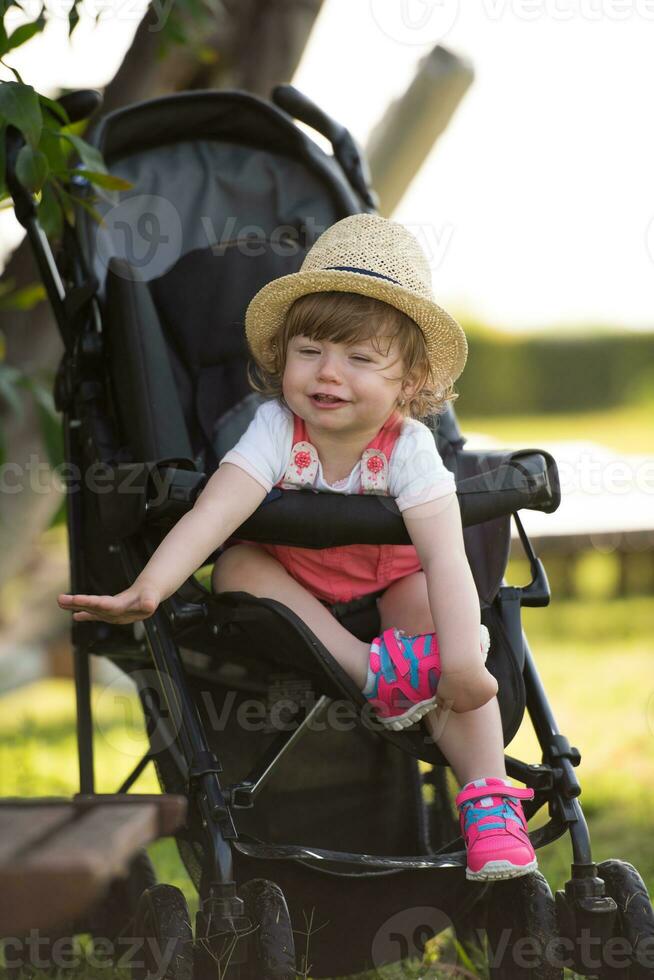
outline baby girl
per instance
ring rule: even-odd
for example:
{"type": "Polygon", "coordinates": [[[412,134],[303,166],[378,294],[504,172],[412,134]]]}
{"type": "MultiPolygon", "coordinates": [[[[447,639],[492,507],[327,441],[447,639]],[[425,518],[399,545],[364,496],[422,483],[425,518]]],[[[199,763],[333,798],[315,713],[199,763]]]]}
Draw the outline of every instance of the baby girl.
{"type": "Polygon", "coordinates": [[[243,591],[282,602],[303,620],[365,694],[383,724],[397,731],[422,719],[463,786],[456,798],[467,854],[468,879],[508,878],[532,872],[538,866],[520,800],[533,798],[533,791],[512,786],[506,776],[496,680],[485,666],[489,633],[480,623],[479,600],[465,551],[455,481],[441,460],[431,431],[419,419],[444,410],[466,361],[467,345],[461,326],[434,301],[428,262],[416,238],[402,225],[375,215],[359,214],[340,220],[317,239],[297,273],[271,281],[254,297],[246,313],[246,334],[256,369],[255,386],[268,397],[237,444],[225,456],[190,511],[171,530],[131,587],[116,596],[60,595],[59,604],[77,619],[127,623],[148,618],[221,544],[227,544],[213,566],[213,591],[243,591]],[[233,540],[233,532],[255,511],[273,487],[331,492],[381,494],[394,499],[406,525],[411,545],[354,545],[325,549],[259,545],[233,540]],[[380,618],[379,636],[366,644],[343,627],[329,607],[375,594],[380,618]]]}

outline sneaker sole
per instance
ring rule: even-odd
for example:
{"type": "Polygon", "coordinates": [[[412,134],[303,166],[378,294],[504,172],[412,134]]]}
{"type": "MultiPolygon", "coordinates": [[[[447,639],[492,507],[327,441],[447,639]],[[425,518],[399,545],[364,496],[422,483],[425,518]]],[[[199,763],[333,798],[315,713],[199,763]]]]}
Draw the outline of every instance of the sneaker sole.
{"type": "Polygon", "coordinates": [[[400,731],[413,725],[436,706],[437,699],[435,695],[434,697],[426,701],[418,703],[406,711],[403,715],[385,718],[380,715],[377,716],[380,723],[385,727],[390,728],[395,731],[400,731]]]}
{"type": "Polygon", "coordinates": [[[466,878],[469,880],[498,880],[514,878],[528,874],[537,870],[539,862],[535,859],[527,865],[521,866],[515,865],[508,861],[498,860],[488,862],[477,873],[466,868],[466,878]]]}

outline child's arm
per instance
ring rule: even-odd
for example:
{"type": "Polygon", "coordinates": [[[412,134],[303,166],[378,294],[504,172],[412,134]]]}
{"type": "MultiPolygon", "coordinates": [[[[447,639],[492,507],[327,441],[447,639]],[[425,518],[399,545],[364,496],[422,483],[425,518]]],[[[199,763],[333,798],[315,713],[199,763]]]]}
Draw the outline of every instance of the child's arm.
{"type": "Polygon", "coordinates": [[[437,633],[441,658],[442,674],[438,687],[438,703],[453,702],[453,711],[467,711],[481,706],[497,694],[497,683],[485,666],[480,647],[480,619],[478,594],[465,551],[459,504],[455,494],[434,501],[405,509],[403,515],[408,532],[415,546],[426,576],[430,609],[437,633]]]}
{"type": "Polygon", "coordinates": [[[69,595],[63,594],[58,597],[60,607],[74,613],[73,619],[80,621],[99,620],[114,623],[129,623],[147,618],[153,614],[159,603],[173,594],[186,579],[201,566],[204,560],[217,548],[254,512],[266,496],[265,488],[235,464],[224,463],[212,476],[197,499],[193,508],[179,520],[163,540],[133,584],[126,590],[114,596],[69,595]]]}

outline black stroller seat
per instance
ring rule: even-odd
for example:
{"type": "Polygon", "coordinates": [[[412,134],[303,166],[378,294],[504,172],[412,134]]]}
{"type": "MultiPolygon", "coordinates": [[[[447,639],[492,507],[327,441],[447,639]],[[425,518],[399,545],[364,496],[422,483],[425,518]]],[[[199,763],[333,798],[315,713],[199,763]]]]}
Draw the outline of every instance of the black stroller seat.
{"type": "MultiPolygon", "coordinates": [[[[470,452],[452,410],[429,421],[442,458],[456,478],[466,551],[491,639],[488,667],[497,679],[505,746],[517,732],[527,708],[541,745],[543,759],[531,765],[507,756],[507,773],[536,790],[527,817],[548,806],[549,819],[530,835],[537,849],[570,831],[574,852],[573,876],[556,902],[540,873],[499,885],[517,903],[500,918],[491,899],[499,886],[466,882],[464,852],[445,774],[446,760],[420,724],[396,734],[365,715],[363,695],[304,623],[283,604],[244,593],[214,594],[194,575],[144,623],[123,627],[93,622],[72,624],[79,715],[78,740],[82,793],[94,793],[89,654],[107,656],[136,681],[148,728],[150,749],[118,791],[127,792],[147,763],[154,763],[162,789],[189,797],[189,823],[176,839],[180,855],[200,895],[193,957],[174,976],[212,977],[222,956],[223,977],[268,979],[295,976],[292,923],[297,947],[304,918],[313,910],[320,928],[311,938],[312,977],[351,974],[407,954],[389,945],[396,916],[408,909],[439,910],[422,941],[452,922],[462,933],[479,924],[494,944],[500,924],[510,924],[519,935],[575,935],[582,921],[606,939],[615,927],[616,908],[593,861],[576,778],[579,753],[557,729],[520,622],[521,605],[548,605],[548,581],[519,520],[520,508],[554,511],[561,500],[555,461],[544,450],[470,452]],[[504,582],[513,516],[531,566],[532,581],[520,588],[504,582]]],[[[101,227],[80,207],[75,236],[67,236],[64,257],[74,301],[59,323],[66,347],[57,377],[56,398],[63,415],[67,458],[84,473],[98,465],[107,478],[96,493],[85,479],[67,499],[73,593],[114,594],[131,584],[170,527],[191,507],[219,461],[215,422],[243,403],[249,391],[243,321],[247,303],[266,281],[297,270],[317,236],[337,219],[377,207],[365,166],[350,135],[288,85],[274,91],[272,104],[241,92],[186,92],[117,111],[103,118],[90,136],[112,172],[132,182],[132,190],[105,194],[96,206],[106,221],[101,227]],[[294,120],[313,126],[331,141],[334,155],[322,151],[294,120]]],[[[409,543],[398,509],[375,498],[277,491],[238,531],[239,538],[316,548],[351,543],[409,543]]],[[[185,922],[184,898],[154,889],[144,891],[130,927],[154,929],[168,901],[185,922]]],[[[360,638],[372,639],[379,625],[375,603],[365,599],[333,613],[360,638]]],[[[495,976],[562,976],[541,957],[537,973],[499,972],[495,976]]],[[[79,177],[77,192],[84,198],[89,186],[79,177]]]]}

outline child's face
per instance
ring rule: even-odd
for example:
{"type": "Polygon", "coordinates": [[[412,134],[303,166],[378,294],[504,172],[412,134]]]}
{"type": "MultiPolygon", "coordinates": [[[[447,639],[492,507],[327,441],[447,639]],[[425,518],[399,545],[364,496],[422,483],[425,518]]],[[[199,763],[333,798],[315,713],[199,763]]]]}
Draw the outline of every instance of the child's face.
{"type": "Polygon", "coordinates": [[[379,345],[384,353],[379,353],[371,340],[362,340],[349,343],[337,343],[325,340],[313,340],[301,335],[289,339],[282,385],[284,398],[289,407],[315,430],[337,431],[353,435],[367,435],[381,426],[397,406],[398,398],[402,395],[404,367],[395,341],[389,347],[385,340],[379,345]]]}

